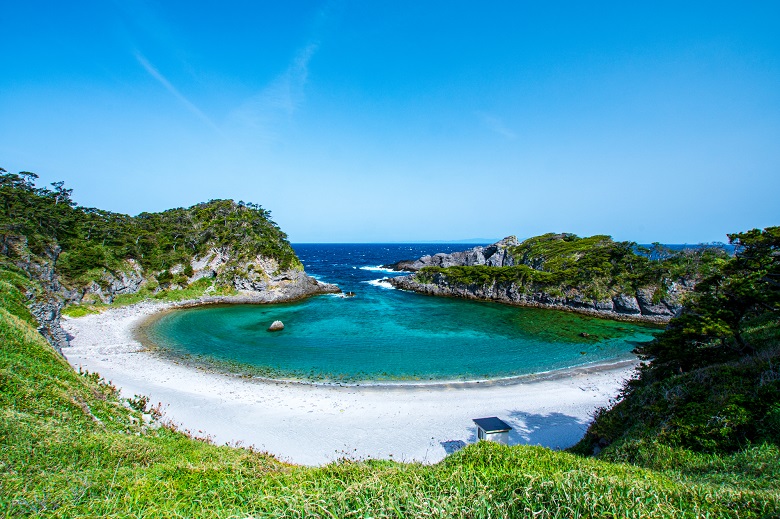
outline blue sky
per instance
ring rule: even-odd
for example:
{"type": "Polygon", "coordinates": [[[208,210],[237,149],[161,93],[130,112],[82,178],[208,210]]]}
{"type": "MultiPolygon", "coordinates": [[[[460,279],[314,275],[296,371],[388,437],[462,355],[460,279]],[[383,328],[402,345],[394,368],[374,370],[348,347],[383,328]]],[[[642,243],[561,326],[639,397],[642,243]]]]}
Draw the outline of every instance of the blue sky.
{"type": "Polygon", "coordinates": [[[131,214],[189,205],[214,198],[230,198],[263,204],[294,242],[366,242],[446,240],[562,232],[612,235],[615,239],[667,243],[726,241],[725,233],[780,224],[780,2],[570,2],[191,2],[111,1],[43,2],[31,0],[0,5],[0,166],[12,172],[33,171],[46,183],[64,179],[78,203],[131,214]]]}

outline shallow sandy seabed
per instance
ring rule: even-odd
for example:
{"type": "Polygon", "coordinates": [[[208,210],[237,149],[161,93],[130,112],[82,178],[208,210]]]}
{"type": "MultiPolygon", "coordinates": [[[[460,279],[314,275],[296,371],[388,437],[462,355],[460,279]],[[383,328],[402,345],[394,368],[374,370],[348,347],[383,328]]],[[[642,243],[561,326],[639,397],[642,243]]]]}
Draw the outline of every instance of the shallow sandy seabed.
{"type": "Polygon", "coordinates": [[[198,436],[208,437],[218,444],[226,443],[257,447],[291,463],[321,465],[340,458],[435,462],[460,446],[477,440],[472,418],[497,416],[512,426],[510,444],[534,444],[557,449],[570,447],[582,437],[594,411],[615,396],[634,368],[630,362],[607,367],[573,370],[552,377],[497,384],[442,384],[423,386],[355,386],[317,385],[240,378],[183,365],[150,352],[134,338],[134,329],[149,316],[172,306],[164,303],[142,303],[75,319],[63,318],[63,326],[71,336],[71,346],[62,350],[73,367],[96,372],[117,386],[125,397],[147,395],[152,403],[162,402],[165,418],[198,436]]]}

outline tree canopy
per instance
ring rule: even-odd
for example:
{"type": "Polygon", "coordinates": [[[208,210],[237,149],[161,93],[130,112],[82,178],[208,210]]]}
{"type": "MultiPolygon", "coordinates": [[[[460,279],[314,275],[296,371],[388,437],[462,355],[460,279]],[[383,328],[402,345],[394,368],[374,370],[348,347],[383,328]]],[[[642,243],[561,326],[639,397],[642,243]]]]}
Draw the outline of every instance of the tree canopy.
{"type": "Polygon", "coordinates": [[[72,190],[65,189],[63,181],[52,183],[50,188],[35,187],[36,174],[27,172],[12,174],[0,168],[0,252],[12,256],[22,240],[31,254],[40,255],[55,248],[59,252],[55,267],[64,280],[85,281],[91,271],[120,269],[124,260],[133,259],[144,268],[155,272],[164,271],[178,264],[188,264],[192,258],[205,255],[215,248],[230,252],[233,260],[250,260],[258,255],[276,259],[281,269],[301,265],[285,235],[270,217],[270,213],[257,204],[224,200],[213,200],[187,208],[177,208],[158,213],[143,213],[135,217],[99,209],[79,206],[71,198],[72,190]]]}
{"type": "Polygon", "coordinates": [[[769,227],[763,230],[755,229],[746,232],[729,234],[730,243],[735,246],[735,256],[700,281],[687,301],[684,312],[670,323],[669,328],[654,341],[637,349],[645,360],[653,360],[648,369],[658,376],[663,376],[671,372],[683,372],[716,362],[731,360],[756,352],[757,346],[744,336],[745,327],[754,324],[758,319],[771,321],[780,318],[780,227],[769,227]]]}

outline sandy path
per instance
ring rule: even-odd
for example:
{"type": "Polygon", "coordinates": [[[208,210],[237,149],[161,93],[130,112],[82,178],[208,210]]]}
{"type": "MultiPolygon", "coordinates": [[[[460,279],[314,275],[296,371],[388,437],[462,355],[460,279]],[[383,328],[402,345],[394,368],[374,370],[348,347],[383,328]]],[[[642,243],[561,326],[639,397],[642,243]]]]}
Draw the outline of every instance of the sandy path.
{"type": "Polygon", "coordinates": [[[472,417],[498,416],[515,428],[510,435],[511,444],[537,444],[554,448],[566,448],[581,438],[594,410],[616,395],[624,379],[630,375],[632,367],[624,365],[610,369],[581,370],[553,379],[510,384],[442,385],[423,387],[358,387],[322,386],[253,380],[209,372],[176,363],[149,352],[133,338],[133,329],[148,316],[170,305],[155,303],[142,303],[76,319],[63,319],[63,326],[72,337],[71,346],[63,351],[74,367],[96,372],[119,387],[124,396],[147,395],[153,403],[161,402],[167,419],[200,436],[208,436],[218,443],[252,445],[291,462],[310,465],[323,464],[345,456],[352,458],[376,458],[428,462],[440,461],[457,442],[473,442],[476,438],[472,417]]]}

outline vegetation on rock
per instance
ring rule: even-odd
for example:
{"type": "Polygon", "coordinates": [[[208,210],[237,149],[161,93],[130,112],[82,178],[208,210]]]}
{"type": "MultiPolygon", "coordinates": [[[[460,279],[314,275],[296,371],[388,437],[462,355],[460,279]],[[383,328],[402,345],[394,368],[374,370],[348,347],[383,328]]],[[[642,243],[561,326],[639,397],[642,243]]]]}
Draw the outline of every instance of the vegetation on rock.
{"type": "Polygon", "coordinates": [[[603,455],[613,459],[648,459],[644,451],[662,448],[715,453],[734,452],[752,445],[764,443],[780,445],[780,226],[729,235],[730,240],[736,247],[735,255],[700,281],[687,299],[683,313],[671,321],[667,329],[652,341],[637,348],[637,352],[646,361],[640,368],[638,378],[629,381],[615,404],[608,410],[601,410],[577,450],[586,453],[608,446],[603,455]]]}
{"type": "Polygon", "coordinates": [[[549,233],[536,237],[530,238],[515,246],[507,247],[507,253],[513,257],[514,266],[492,267],[483,265],[442,267],[425,267],[414,276],[423,283],[431,282],[437,274],[449,282],[464,285],[513,284],[524,293],[543,292],[554,295],[561,295],[572,289],[592,300],[599,301],[623,293],[634,293],[641,288],[651,288],[656,302],[666,295],[672,283],[696,279],[714,270],[728,258],[727,253],[720,247],[703,247],[674,252],[656,243],[651,249],[640,247],[634,242],[615,242],[608,236],[599,235],[583,238],[568,233],[560,234],[549,233]]]}
{"type": "Polygon", "coordinates": [[[270,213],[257,204],[222,200],[214,200],[187,208],[177,208],[158,213],[143,213],[134,217],[98,209],[78,206],[71,198],[72,190],[64,188],[62,182],[53,183],[51,188],[37,188],[34,183],[37,175],[27,172],[13,174],[0,169],[0,254],[12,260],[35,258],[54,259],[56,272],[64,285],[75,288],[103,282],[105,272],[118,276],[132,270],[135,263],[144,271],[155,275],[157,284],[163,287],[172,285],[185,286],[192,273],[191,260],[214,254],[215,249],[228,258],[228,266],[217,281],[227,285],[236,269],[260,256],[275,260],[279,270],[302,267],[283,232],[270,218],[270,213]]]}

